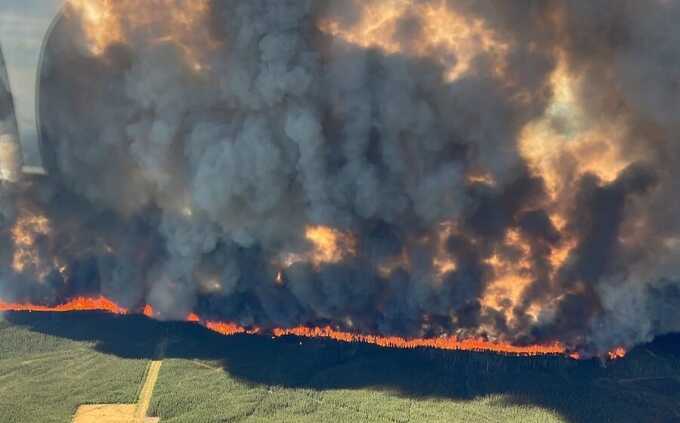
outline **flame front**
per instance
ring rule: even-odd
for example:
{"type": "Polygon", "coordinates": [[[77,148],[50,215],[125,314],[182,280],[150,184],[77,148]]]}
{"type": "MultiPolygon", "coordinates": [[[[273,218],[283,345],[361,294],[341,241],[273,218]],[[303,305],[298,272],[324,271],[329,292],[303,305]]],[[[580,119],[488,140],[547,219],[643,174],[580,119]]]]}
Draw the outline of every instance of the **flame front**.
{"type": "MultiPolygon", "coordinates": [[[[442,337],[430,339],[408,339],[400,337],[391,337],[355,334],[326,327],[310,327],[276,328],[270,331],[274,337],[293,336],[309,338],[321,338],[330,339],[342,342],[354,342],[372,344],[382,347],[407,349],[426,348],[449,350],[480,351],[494,352],[504,354],[528,356],[565,354],[566,350],[564,346],[557,343],[547,345],[519,346],[479,339],[460,340],[453,337],[442,337]]],[[[56,312],[101,311],[116,314],[128,314],[130,311],[103,297],[97,298],[77,298],[64,304],[51,307],[22,304],[0,303],[0,312],[56,312]]],[[[198,323],[213,331],[227,336],[241,334],[247,334],[256,335],[266,333],[260,328],[249,328],[233,323],[204,320],[194,313],[190,313],[185,320],[189,322],[198,323]]],[[[141,314],[154,317],[153,306],[147,305],[142,308],[141,314]]]]}
{"type": "Polygon", "coordinates": [[[64,304],[53,306],[46,306],[27,304],[18,304],[4,303],[0,301],[0,312],[50,312],[61,313],[83,311],[101,311],[121,315],[128,314],[128,309],[120,306],[114,302],[104,297],[93,298],[83,297],[78,297],[64,304]]]}

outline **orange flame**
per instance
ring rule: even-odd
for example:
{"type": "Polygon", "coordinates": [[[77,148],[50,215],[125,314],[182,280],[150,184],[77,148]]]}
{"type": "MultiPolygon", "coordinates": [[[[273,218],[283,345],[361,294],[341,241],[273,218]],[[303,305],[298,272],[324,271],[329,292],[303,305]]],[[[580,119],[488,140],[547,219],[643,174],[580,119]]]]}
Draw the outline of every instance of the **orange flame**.
{"type": "MultiPolygon", "coordinates": [[[[485,307],[503,312],[508,322],[512,324],[515,319],[513,312],[514,307],[521,302],[524,291],[533,281],[531,275],[528,271],[531,267],[530,258],[532,249],[519,231],[512,229],[506,233],[504,242],[505,246],[515,249],[520,256],[515,260],[509,260],[495,253],[484,261],[493,269],[495,277],[484,293],[481,303],[485,307]]],[[[534,321],[538,320],[540,308],[534,304],[526,311],[534,321]]]]}
{"type": "Polygon", "coordinates": [[[224,322],[206,321],[208,322],[200,322],[208,329],[226,336],[241,334],[256,334],[260,331],[256,329],[250,330],[244,327],[236,324],[224,322]]]}
{"type": "Polygon", "coordinates": [[[629,129],[622,119],[602,119],[587,112],[584,107],[585,99],[582,77],[570,69],[570,65],[562,52],[556,54],[557,64],[549,81],[552,97],[544,115],[528,123],[521,131],[518,149],[535,173],[541,175],[552,198],[559,199],[566,190],[570,189],[569,184],[579,176],[588,173],[595,174],[605,182],[611,182],[616,179],[622,170],[637,158],[632,156],[623,157],[620,150],[619,141],[625,138],[629,129]],[[566,159],[571,159],[576,167],[571,174],[561,171],[566,159]]]}
{"type": "Polygon", "coordinates": [[[21,273],[29,269],[35,270],[40,281],[46,276],[46,272],[42,267],[42,261],[35,249],[36,243],[39,237],[47,235],[51,232],[50,223],[48,219],[44,216],[31,214],[23,211],[12,228],[11,233],[14,244],[14,252],[11,265],[13,270],[17,273],[21,273]]]}
{"type": "Polygon", "coordinates": [[[153,318],[155,313],[154,309],[153,308],[150,304],[146,304],[142,312],[142,314],[146,316],[146,317],[153,318]]]}
{"type": "Polygon", "coordinates": [[[447,350],[482,351],[516,355],[531,356],[556,354],[562,354],[566,352],[566,348],[558,343],[544,345],[516,346],[510,344],[477,339],[468,339],[460,340],[455,337],[423,338],[410,339],[394,336],[387,336],[364,335],[334,330],[330,327],[319,327],[313,328],[297,327],[289,329],[274,329],[273,334],[278,337],[290,335],[311,338],[326,338],[344,342],[357,342],[377,345],[382,347],[408,349],[425,348],[431,348],[447,350]]]}
{"type": "Polygon", "coordinates": [[[282,265],[287,268],[299,262],[311,263],[317,268],[324,264],[329,264],[338,263],[349,257],[356,255],[357,251],[356,240],[351,234],[326,226],[308,226],[305,231],[305,237],[312,247],[312,250],[306,253],[290,253],[283,256],[282,265]]]}
{"type": "Polygon", "coordinates": [[[458,265],[454,257],[450,256],[447,250],[446,243],[449,238],[457,232],[457,227],[451,222],[445,222],[440,225],[437,234],[437,246],[436,253],[433,259],[433,266],[436,271],[437,276],[441,279],[448,273],[456,271],[458,267],[458,265]]]}
{"type": "Polygon", "coordinates": [[[618,347],[608,353],[608,356],[610,360],[614,360],[624,358],[627,352],[623,347],[618,347]]]}
{"type": "Polygon", "coordinates": [[[104,297],[90,298],[80,297],[72,300],[64,304],[53,306],[44,306],[29,304],[15,304],[0,302],[0,312],[55,312],[59,313],[81,311],[102,311],[121,315],[128,314],[128,309],[120,306],[114,302],[104,297]]]}
{"type": "MultiPolygon", "coordinates": [[[[558,342],[541,345],[518,346],[507,343],[480,339],[461,339],[451,336],[446,336],[435,338],[417,338],[411,339],[395,336],[383,336],[359,334],[336,330],[329,326],[321,327],[308,327],[300,326],[292,328],[275,328],[270,333],[275,337],[294,336],[308,338],[330,339],[341,342],[373,344],[381,347],[407,349],[430,348],[437,349],[482,352],[492,352],[502,354],[522,356],[557,355],[566,355],[571,358],[578,359],[583,357],[577,352],[569,352],[566,346],[558,342]]],[[[81,297],[72,300],[64,304],[55,306],[43,306],[28,304],[16,304],[0,302],[0,312],[59,312],[98,311],[121,315],[130,314],[129,310],[104,297],[90,298],[81,297]]],[[[259,328],[247,328],[235,323],[204,320],[194,313],[190,313],[185,320],[201,325],[212,331],[227,336],[241,334],[260,335],[265,332],[259,328]]],[[[608,353],[609,358],[613,360],[625,357],[626,350],[621,346],[608,353]]],[[[142,313],[150,318],[155,314],[152,305],[147,305],[142,309],[142,313]]]]}
{"type": "Polygon", "coordinates": [[[350,27],[331,19],[324,20],[318,25],[321,31],[345,42],[365,48],[377,48],[388,54],[405,54],[438,60],[447,70],[446,78],[450,81],[458,80],[472,69],[474,61],[480,53],[488,54],[496,64],[495,72],[501,75],[509,48],[508,44],[489,28],[484,21],[463,16],[455,11],[444,0],[424,2],[410,0],[375,0],[366,3],[362,9],[360,18],[356,24],[350,27]],[[400,24],[409,19],[417,19],[423,30],[407,34],[400,34],[400,24]]]}
{"type": "Polygon", "coordinates": [[[170,0],[139,1],[135,0],[69,0],[70,13],[78,17],[85,33],[87,46],[91,54],[98,56],[102,55],[108,47],[114,44],[125,43],[133,36],[140,36],[152,44],[171,43],[181,50],[188,64],[196,71],[201,71],[204,67],[202,54],[216,46],[216,42],[211,36],[206,25],[199,24],[209,16],[210,9],[208,0],[196,0],[184,1],[179,8],[176,1],[170,0]]]}
{"type": "Polygon", "coordinates": [[[575,360],[579,360],[583,357],[582,356],[579,352],[573,352],[568,354],[569,357],[575,360]]]}

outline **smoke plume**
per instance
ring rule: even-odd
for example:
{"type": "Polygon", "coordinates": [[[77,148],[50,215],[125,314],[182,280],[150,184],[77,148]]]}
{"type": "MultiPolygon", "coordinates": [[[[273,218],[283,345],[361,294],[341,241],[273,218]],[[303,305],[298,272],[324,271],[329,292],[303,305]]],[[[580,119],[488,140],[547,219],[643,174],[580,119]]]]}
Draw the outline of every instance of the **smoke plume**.
{"type": "Polygon", "coordinates": [[[39,100],[45,159],[51,177],[2,188],[0,298],[17,303],[58,304],[75,297],[103,295],[129,309],[151,304],[160,319],[177,319],[194,312],[206,318],[265,328],[326,325],[351,332],[416,338],[449,335],[525,345],[558,341],[588,356],[630,346],[680,328],[680,116],[680,2],[662,0],[508,2],[456,0],[161,0],[79,0],[66,7],[46,45],[39,100]]]}

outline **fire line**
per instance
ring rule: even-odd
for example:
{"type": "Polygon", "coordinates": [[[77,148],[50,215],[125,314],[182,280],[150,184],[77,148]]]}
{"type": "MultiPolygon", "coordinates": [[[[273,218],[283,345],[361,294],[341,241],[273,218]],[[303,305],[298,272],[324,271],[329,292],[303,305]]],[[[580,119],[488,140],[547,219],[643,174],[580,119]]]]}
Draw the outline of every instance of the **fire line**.
{"type": "MultiPolygon", "coordinates": [[[[288,336],[307,338],[329,339],[341,342],[370,344],[386,348],[412,349],[423,348],[479,352],[491,352],[500,354],[520,356],[566,355],[573,359],[583,358],[577,353],[568,351],[567,347],[558,342],[542,345],[519,346],[479,339],[459,339],[455,337],[425,338],[406,339],[402,337],[358,334],[337,330],[330,327],[312,327],[276,328],[270,331],[264,331],[258,328],[247,328],[234,323],[205,320],[191,312],[184,321],[199,324],[214,332],[227,336],[242,334],[256,335],[269,334],[277,338],[288,336]]],[[[92,298],[81,297],[57,306],[45,306],[0,302],[0,312],[47,312],[62,313],[82,311],[97,311],[120,315],[139,314],[152,318],[155,314],[152,305],[147,305],[139,312],[129,310],[104,297],[92,298]]],[[[624,357],[626,352],[623,348],[617,348],[608,354],[609,359],[618,359],[624,357]]]]}

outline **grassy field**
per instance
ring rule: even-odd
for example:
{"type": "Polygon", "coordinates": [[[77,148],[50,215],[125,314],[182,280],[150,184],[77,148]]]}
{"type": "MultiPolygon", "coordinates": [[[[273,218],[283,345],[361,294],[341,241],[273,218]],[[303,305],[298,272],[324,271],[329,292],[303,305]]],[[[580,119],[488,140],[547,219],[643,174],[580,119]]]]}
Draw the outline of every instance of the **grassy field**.
{"type": "Polygon", "coordinates": [[[522,358],[473,353],[424,350],[409,351],[384,349],[371,346],[292,338],[275,339],[246,336],[224,337],[190,324],[154,322],[140,317],[119,317],[94,314],[41,315],[31,314],[8,314],[0,332],[0,416],[14,416],[7,422],[64,422],[80,402],[134,402],[146,362],[160,339],[168,339],[165,358],[151,406],[152,415],[160,416],[162,422],[461,422],[474,421],[503,422],[680,422],[680,337],[668,337],[633,351],[624,359],[602,366],[596,361],[578,362],[560,357],[522,358]],[[44,360],[30,364],[34,356],[44,360]]]}
{"type": "Polygon", "coordinates": [[[627,358],[604,367],[597,361],[578,362],[560,357],[534,358],[503,357],[491,354],[421,350],[416,351],[388,350],[366,345],[350,345],[318,340],[282,339],[276,340],[243,336],[226,338],[206,333],[197,328],[183,327],[173,331],[177,336],[169,347],[168,356],[174,358],[165,362],[154,399],[153,410],[167,422],[275,421],[280,422],[453,422],[461,421],[522,422],[566,421],[571,422],[665,422],[680,421],[680,346],[677,338],[669,338],[633,351],[627,358]]]}
{"type": "MultiPolygon", "coordinates": [[[[79,404],[100,403],[118,403],[135,402],[138,388],[147,366],[147,360],[131,358],[121,358],[97,350],[97,342],[93,340],[82,340],[65,338],[44,332],[35,332],[23,327],[11,324],[0,317],[0,423],[30,423],[69,422],[79,404]]],[[[58,320],[51,323],[59,324],[58,320]]]]}
{"type": "MultiPolygon", "coordinates": [[[[254,384],[238,380],[222,371],[218,363],[202,362],[183,360],[168,360],[165,365],[155,396],[154,410],[163,422],[351,422],[444,422],[467,421],[504,421],[533,422],[560,421],[559,416],[554,412],[530,405],[507,405],[502,395],[492,395],[471,401],[439,398],[409,398],[386,387],[375,386],[352,389],[339,389],[317,390],[309,388],[287,388],[282,386],[254,384]]],[[[342,368],[324,372],[320,377],[338,377],[342,368]]]]}

